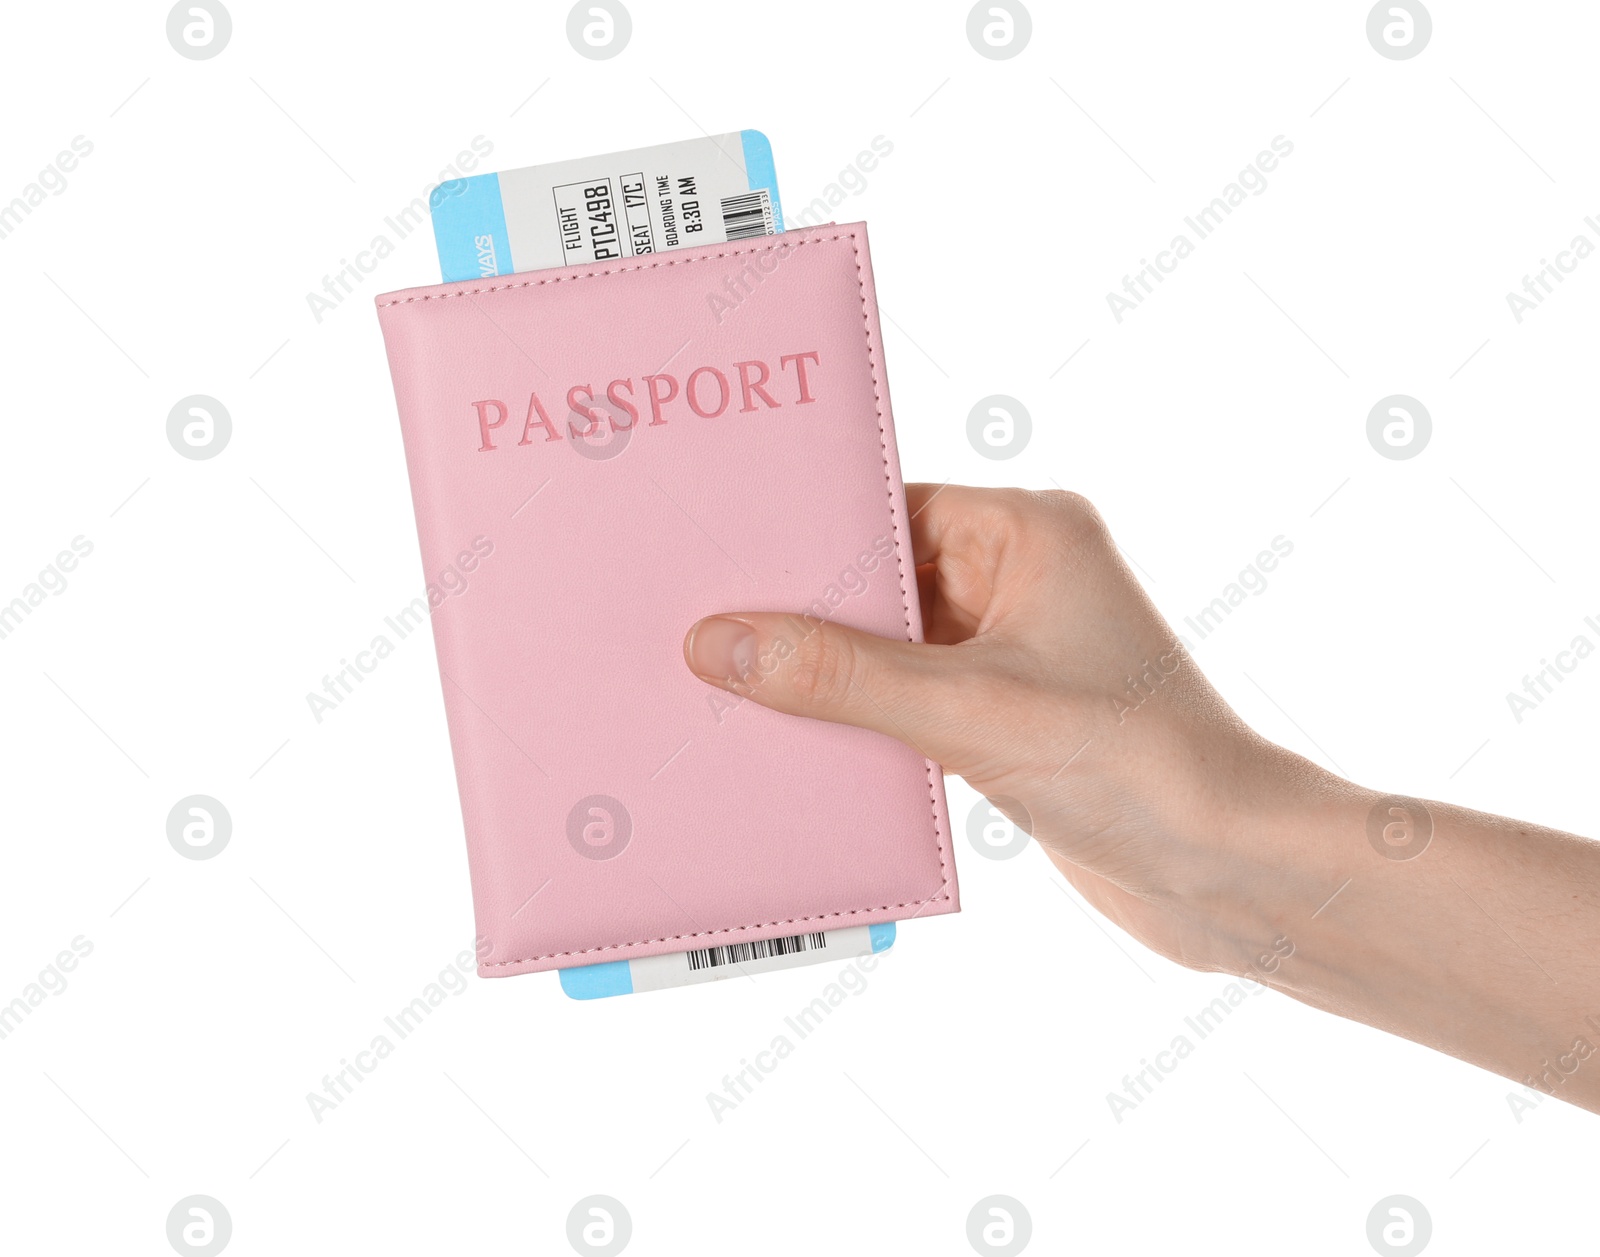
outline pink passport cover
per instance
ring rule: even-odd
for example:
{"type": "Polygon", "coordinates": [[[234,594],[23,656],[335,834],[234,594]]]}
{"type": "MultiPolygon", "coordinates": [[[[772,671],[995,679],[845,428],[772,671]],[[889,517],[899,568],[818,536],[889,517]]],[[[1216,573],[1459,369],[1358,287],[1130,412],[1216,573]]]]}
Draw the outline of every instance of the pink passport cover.
{"type": "Polygon", "coordinates": [[[406,290],[376,299],[400,415],[465,824],[482,976],[499,976],[958,911],[958,893],[940,768],[882,734],[776,714],[705,685],[686,669],[681,640],[697,617],[724,610],[803,611],[884,635],[921,640],[920,617],[865,226],[859,222],[610,263],[406,290]]]}

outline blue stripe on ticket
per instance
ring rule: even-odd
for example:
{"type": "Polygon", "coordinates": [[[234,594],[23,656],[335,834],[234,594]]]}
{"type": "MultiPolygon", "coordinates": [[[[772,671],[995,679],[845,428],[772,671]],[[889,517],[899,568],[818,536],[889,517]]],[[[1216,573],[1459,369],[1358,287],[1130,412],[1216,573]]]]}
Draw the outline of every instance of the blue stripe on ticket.
{"type": "Polygon", "coordinates": [[[747,179],[751,191],[763,188],[769,192],[774,223],[781,225],[784,221],[781,209],[772,150],[768,139],[760,130],[747,129],[740,132],[747,179]]]}
{"type": "Polygon", "coordinates": [[[584,1000],[631,994],[633,990],[629,961],[614,961],[604,963],[561,970],[559,974],[562,988],[570,998],[584,1000]]]}
{"type": "Polygon", "coordinates": [[[487,174],[447,181],[434,189],[429,199],[436,244],[444,279],[448,282],[494,276],[512,271],[510,243],[505,221],[498,174],[487,174]]]}

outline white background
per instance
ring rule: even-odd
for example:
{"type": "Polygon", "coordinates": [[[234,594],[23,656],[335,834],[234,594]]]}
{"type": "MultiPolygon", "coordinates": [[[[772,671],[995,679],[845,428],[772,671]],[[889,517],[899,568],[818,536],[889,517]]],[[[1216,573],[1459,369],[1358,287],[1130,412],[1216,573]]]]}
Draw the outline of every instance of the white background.
{"type": "MultiPolygon", "coordinates": [[[[399,434],[372,296],[439,278],[427,229],[404,240],[357,294],[317,322],[305,300],[481,134],[497,169],[756,125],[771,136],[786,207],[797,213],[881,134],[894,150],[834,215],[870,221],[905,478],[1074,488],[1094,499],[1175,626],[1209,602],[1278,534],[1294,553],[1195,653],[1230,703],[1267,735],[1365,784],[1594,833],[1595,660],[1519,724],[1504,698],[1600,611],[1593,563],[1594,351],[1600,260],[1589,260],[1519,326],[1504,297],[1600,212],[1591,76],[1600,13],[1588,4],[1433,4],[1433,41],[1412,61],[1385,60],[1366,41],[1366,4],[1034,5],[1032,43],[1012,61],[984,60],[967,44],[965,4],[633,5],[633,42],[613,61],[586,61],[565,40],[566,4],[340,6],[236,1],[230,46],[207,62],[173,52],[162,5],[12,6],[4,20],[2,204],[82,134],[94,151],[0,246],[7,420],[0,469],[0,603],[17,595],[79,534],[94,552],[0,647],[5,856],[0,888],[0,1003],[17,995],[79,934],[94,951],[0,1046],[8,1249],[163,1254],[168,1209],[192,1192],[222,1200],[234,1220],[230,1252],[559,1252],[573,1203],[605,1192],[632,1213],[634,1253],[965,1253],[967,1210],[993,1192],[1024,1202],[1039,1251],[1365,1254],[1368,1209],[1394,1192],[1425,1203],[1437,1254],[1539,1252],[1592,1242],[1595,1119],[1552,1100],[1515,1120],[1508,1081],[1268,993],[1253,997],[1120,1124],[1105,1100],[1227,983],[1169,965],[1092,920],[1036,850],[998,863],[959,843],[964,914],[910,925],[877,973],[719,1125],[705,1100],[831,980],[836,966],[585,1005],[564,999],[552,974],[469,983],[319,1124],[305,1100],[472,940],[463,842],[434,656],[415,636],[319,726],[304,698],[422,588],[399,434]],[[1255,195],[1119,325],[1105,298],[1279,134],[1295,148],[1255,195]],[[218,858],[182,860],[166,841],[167,811],[192,792],[223,800],[235,829],[218,858]],[[167,410],[194,392],[226,404],[234,436],[215,460],[185,461],[166,442],[167,410]],[[995,392],[1026,403],[1035,434],[1011,461],[981,459],[966,441],[967,410],[995,392]],[[1392,462],[1367,444],[1367,410],[1393,392],[1422,400],[1435,429],[1420,457],[1392,462]]],[[[958,829],[975,796],[950,784],[958,829]]]]}

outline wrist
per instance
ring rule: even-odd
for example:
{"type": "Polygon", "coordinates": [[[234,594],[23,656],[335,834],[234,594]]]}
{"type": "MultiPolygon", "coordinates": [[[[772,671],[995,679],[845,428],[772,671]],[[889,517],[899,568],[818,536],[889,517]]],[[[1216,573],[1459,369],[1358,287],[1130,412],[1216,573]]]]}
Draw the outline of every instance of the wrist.
{"type": "Polygon", "coordinates": [[[1327,940],[1335,904],[1348,890],[1363,854],[1374,856],[1366,837],[1366,819],[1377,796],[1274,745],[1258,746],[1238,772],[1214,819],[1212,877],[1190,900],[1204,920],[1214,950],[1209,967],[1308,997],[1323,974],[1323,954],[1339,954],[1342,945],[1327,940]]]}

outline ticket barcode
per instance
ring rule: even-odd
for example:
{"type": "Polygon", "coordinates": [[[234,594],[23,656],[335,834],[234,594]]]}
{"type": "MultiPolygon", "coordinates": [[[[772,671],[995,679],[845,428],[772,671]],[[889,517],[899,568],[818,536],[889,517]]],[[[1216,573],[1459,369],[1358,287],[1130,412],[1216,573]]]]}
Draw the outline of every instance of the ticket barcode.
{"type": "Polygon", "coordinates": [[[732,944],[686,952],[691,971],[700,970],[820,949],[826,947],[826,933],[817,932],[807,934],[732,944]]]}
{"type": "Polygon", "coordinates": [[[607,962],[561,970],[561,984],[566,994],[575,999],[591,999],[720,981],[775,970],[822,964],[883,952],[893,946],[897,927],[892,922],[864,926],[847,926],[834,930],[607,962]]]}
{"type": "Polygon", "coordinates": [[[768,191],[763,187],[748,192],[724,198],[720,201],[726,241],[733,241],[774,234],[771,200],[768,191]]]}

